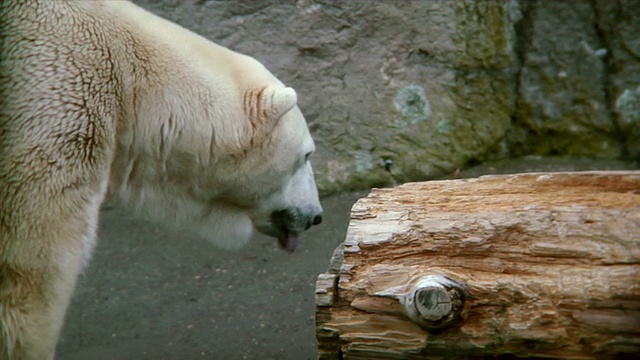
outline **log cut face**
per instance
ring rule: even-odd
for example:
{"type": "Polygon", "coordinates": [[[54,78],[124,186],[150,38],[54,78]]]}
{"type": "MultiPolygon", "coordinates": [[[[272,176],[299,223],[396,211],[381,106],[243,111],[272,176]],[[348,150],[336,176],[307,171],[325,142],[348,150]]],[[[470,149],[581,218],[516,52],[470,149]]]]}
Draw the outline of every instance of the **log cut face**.
{"type": "Polygon", "coordinates": [[[578,359],[611,359],[640,354],[640,172],[586,172],[582,173],[546,173],[488,176],[475,179],[409,183],[393,189],[376,189],[354,205],[345,242],[336,252],[329,272],[321,275],[316,288],[317,324],[320,359],[383,359],[460,358],[507,355],[519,357],[578,359]]]}

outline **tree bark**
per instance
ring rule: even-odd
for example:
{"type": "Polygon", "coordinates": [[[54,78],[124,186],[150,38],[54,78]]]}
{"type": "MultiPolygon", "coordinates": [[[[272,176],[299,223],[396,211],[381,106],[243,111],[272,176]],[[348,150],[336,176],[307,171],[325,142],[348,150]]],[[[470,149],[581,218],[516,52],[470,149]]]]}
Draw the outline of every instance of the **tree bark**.
{"type": "Polygon", "coordinates": [[[409,183],[393,189],[376,189],[353,206],[346,241],[335,251],[329,271],[319,276],[316,288],[317,332],[320,359],[423,359],[507,356],[570,359],[611,359],[640,354],[640,172],[623,172],[544,173],[486,176],[475,179],[409,183]]]}

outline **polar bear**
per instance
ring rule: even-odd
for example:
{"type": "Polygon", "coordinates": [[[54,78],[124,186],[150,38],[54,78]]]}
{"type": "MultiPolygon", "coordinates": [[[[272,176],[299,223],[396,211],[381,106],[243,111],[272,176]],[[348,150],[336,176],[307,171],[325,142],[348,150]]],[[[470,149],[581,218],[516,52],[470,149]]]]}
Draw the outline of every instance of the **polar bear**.
{"type": "Polygon", "coordinates": [[[256,60],[220,46],[127,2],[45,1],[4,1],[0,13],[0,158],[0,359],[51,359],[77,277],[90,258],[94,246],[100,206],[108,197],[142,215],[194,230],[222,247],[241,247],[255,230],[277,238],[282,247],[292,252],[299,234],[322,220],[322,212],[309,158],[315,147],[293,89],[285,86],[256,60]]]}

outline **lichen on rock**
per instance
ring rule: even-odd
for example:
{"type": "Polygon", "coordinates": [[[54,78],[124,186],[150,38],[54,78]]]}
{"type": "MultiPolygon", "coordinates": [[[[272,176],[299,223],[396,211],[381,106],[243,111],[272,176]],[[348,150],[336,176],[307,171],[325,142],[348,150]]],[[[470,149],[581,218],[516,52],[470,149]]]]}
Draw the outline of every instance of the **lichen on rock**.
{"type": "Polygon", "coordinates": [[[429,102],[426,97],[424,88],[418,85],[412,84],[400,89],[394,100],[394,103],[397,110],[401,112],[403,120],[414,125],[429,118],[431,110],[429,102]]]}

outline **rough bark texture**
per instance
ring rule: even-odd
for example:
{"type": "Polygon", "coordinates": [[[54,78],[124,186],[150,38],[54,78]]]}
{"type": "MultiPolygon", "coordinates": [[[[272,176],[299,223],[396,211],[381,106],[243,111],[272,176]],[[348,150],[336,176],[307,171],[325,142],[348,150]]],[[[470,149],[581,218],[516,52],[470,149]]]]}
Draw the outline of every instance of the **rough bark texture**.
{"type": "Polygon", "coordinates": [[[328,273],[320,275],[317,287],[317,334],[321,359],[382,359],[457,358],[506,355],[571,359],[609,359],[640,354],[640,172],[579,172],[575,173],[546,173],[486,176],[474,179],[410,183],[391,189],[377,189],[354,205],[345,242],[336,252],[328,273]]]}
{"type": "Polygon", "coordinates": [[[434,178],[449,173],[472,162],[532,154],[615,158],[622,154],[640,159],[640,63],[639,50],[640,14],[634,0],[521,1],[421,0],[396,1],[302,0],[280,1],[134,0],[141,5],[231,49],[254,56],[295,90],[319,149],[312,160],[321,194],[434,178]]]}

